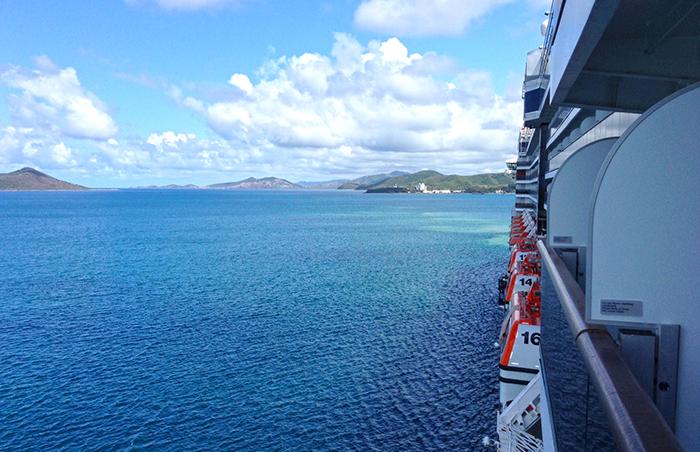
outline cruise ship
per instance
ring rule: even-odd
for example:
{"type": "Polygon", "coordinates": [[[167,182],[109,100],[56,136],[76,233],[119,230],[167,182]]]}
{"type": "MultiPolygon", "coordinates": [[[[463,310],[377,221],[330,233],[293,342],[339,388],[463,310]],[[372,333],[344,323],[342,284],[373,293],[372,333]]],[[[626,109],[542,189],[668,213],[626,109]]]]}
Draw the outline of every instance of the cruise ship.
{"type": "Polygon", "coordinates": [[[501,393],[495,440],[490,443],[503,451],[700,451],[700,137],[700,0],[554,0],[542,26],[543,46],[528,53],[523,87],[524,115],[516,162],[507,164],[517,180],[510,239],[512,257],[499,284],[505,316],[500,338],[499,382],[501,393]]]}

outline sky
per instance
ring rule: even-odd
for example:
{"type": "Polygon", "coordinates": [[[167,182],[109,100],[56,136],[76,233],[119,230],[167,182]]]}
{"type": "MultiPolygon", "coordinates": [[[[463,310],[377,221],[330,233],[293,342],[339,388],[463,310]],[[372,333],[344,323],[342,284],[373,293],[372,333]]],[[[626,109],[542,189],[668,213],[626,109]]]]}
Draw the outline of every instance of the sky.
{"type": "Polygon", "coordinates": [[[516,155],[518,131],[522,121],[521,89],[526,53],[542,44],[540,28],[550,0],[152,0],[2,0],[0,10],[0,174],[29,166],[66,181],[93,187],[121,187],[191,183],[201,185],[272,176],[294,181],[320,181],[344,179],[398,170],[411,172],[427,169],[462,175],[504,171],[504,161],[516,155]]]}

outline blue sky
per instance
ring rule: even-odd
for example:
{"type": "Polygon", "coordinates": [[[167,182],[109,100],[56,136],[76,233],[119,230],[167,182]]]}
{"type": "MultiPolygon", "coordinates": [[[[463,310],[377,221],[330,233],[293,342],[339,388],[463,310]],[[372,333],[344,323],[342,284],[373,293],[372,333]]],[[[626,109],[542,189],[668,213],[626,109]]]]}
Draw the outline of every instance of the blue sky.
{"type": "Polygon", "coordinates": [[[136,185],[183,183],[206,184],[273,175],[294,181],[349,178],[386,171],[432,169],[445,173],[471,174],[502,171],[506,159],[515,155],[522,112],[520,92],[526,53],[542,43],[539,27],[549,2],[540,0],[368,0],[362,1],[164,0],[44,1],[4,0],[0,6],[0,147],[0,173],[31,166],[65,180],[94,187],[126,187],[136,185]]]}

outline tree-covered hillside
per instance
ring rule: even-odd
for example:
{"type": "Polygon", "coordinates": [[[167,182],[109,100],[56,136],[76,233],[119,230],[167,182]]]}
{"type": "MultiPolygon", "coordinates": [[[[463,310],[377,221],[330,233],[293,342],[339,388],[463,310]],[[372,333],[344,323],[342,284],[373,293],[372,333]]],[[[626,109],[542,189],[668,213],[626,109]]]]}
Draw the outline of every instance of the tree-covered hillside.
{"type": "Polygon", "coordinates": [[[512,176],[504,173],[491,173],[468,176],[452,175],[444,175],[435,171],[420,171],[420,172],[392,178],[369,187],[373,189],[379,188],[400,187],[415,191],[416,186],[423,182],[426,186],[427,190],[444,190],[459,191],[471,193],[491,193],[499,190],[511,192],[515,187],[515,181],[512,176]]]}

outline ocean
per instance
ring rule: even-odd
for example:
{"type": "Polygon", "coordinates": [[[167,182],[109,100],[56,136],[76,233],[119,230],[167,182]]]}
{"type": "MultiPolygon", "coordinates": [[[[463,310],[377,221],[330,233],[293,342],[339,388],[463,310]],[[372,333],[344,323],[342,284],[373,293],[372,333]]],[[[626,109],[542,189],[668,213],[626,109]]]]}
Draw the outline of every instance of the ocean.
{"type": "Polygon", "coordinates": [[[495,413],[498,395],[496,339],[503,315],[497,306],[497,280],[507,264],[511,195],[369,195],[351,191],[122,190],[81,192],[0,192],[0,451],[451,451],[480,449],[483,436],[495,437],[495,413]]]}

